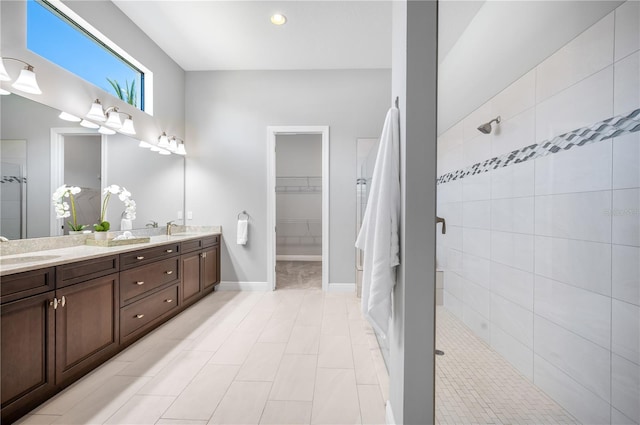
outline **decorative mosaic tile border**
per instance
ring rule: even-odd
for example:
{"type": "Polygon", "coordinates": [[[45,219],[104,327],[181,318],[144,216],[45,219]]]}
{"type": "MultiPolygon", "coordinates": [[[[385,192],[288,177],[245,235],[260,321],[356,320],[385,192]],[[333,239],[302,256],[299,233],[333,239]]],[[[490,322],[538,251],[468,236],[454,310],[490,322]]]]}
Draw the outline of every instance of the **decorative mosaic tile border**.
{"type": "Polygon", "coordinates": [[[564,151],[577,147],[584,146],[629,133],[640,131],[640,108],[629,113],[609,118],[588,127],[583,127],[555,137],[550,140],[546,140],[538,144],[533,144],[500,156],[488,159],[465,168],[441,175],[437,180],[437,184],[443,184],[486,172],[491,170],[516,164],[564,151]]]}

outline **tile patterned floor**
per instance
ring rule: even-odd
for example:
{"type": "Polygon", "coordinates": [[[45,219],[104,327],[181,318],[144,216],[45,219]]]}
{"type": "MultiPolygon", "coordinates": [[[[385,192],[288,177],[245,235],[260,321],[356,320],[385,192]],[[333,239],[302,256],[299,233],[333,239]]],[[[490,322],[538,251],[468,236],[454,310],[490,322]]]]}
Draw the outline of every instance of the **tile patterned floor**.
{"type": "Polygon", "coordinates": [[[352,294],[327,294],[315,288],[262,293],[242,292],[217,292],[210,295],[136,343],[23,418],[20,424],[191,424],[383,424],[388,382],[375,336],[360,314],[358,299],[352,294]]]}
{"type": "Polygon", "coordinates": [[[304,289],[315,288],[320,289],[322,286],[322,262],[316,261],[276,261],[276,287],[281,290],[286,289],[304,289]]]}
{"type": "Polygon", "coordinates": [[[437,348],[445,352],[445,356],[436,356],[436,423],[441,425],[450,424],[545,424],[574,424],[579,422],[529,381],[467,328],[464,324],[442,307],[436,307],[437,327],[437,348]]]}

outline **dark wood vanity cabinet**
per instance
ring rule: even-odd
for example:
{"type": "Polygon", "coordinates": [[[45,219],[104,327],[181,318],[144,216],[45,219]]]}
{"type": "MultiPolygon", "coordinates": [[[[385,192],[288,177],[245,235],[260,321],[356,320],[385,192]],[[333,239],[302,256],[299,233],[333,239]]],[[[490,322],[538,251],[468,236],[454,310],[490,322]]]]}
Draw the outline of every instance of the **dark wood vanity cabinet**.
{"type": "Polygon", "coordinates": [[[213,289],[216,284],[220,282],[219,273],[219,237],[215,236],[195,241],[191,241],[183,242],[182,249],[183,254],[181,257],[182,281],[182,301],[185,305],[196,301],[213,289]]]}
{"type": "Polygon", "coordinates": [[[5,276],[1,277],[0,294],[0,356],[2,423],[11,423],[121,350],[178,313],[188,305],[210,292],[219,281],[219,236],[212,236],[78,262],[5,276]]]}
{"type": "Polygon", "coordinates": [[[0,348],[1,362],[1,385],[2,424],[11,422],[33,407],[35,401],[42,401],[55,392],[54,344],[55,338],[55,311],[48,303],[54,298],[54,290],[20,300],[2,304],[0,310],[1,344],[0,348]]]}

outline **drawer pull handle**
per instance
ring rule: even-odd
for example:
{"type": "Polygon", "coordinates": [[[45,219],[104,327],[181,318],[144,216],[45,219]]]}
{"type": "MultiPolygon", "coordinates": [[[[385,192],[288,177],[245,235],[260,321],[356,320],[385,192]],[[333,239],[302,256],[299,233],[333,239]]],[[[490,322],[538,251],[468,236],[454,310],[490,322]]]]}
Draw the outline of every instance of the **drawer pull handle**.
{"type": "Polygon", "coordinates": [[[142,285],[146,282],[142,281],[136,281],[135,284],[140,286],[141,285],[142,285]]]}
{"type": "Polygon", "coordinates": [[[174,251],[172,249],[168,249],[164,252],[168,253],[172,253],[174,251]]]}
{"type": "Polygon", "coordinates": [[[167,275],[170,275],[174,272],[171,270],[169,270],[165,272],[167,275]]]}
{"type": "Polygon", "coordinates": [[[58,305],[58,301],[57,298],[55,298],[51,301],[50,301],[49,305],[52,306],[53,306],[54,310],[57,309],[58,305]]]}
{"type": "Polygon", "coordinates": [[[62,296],[61,301],[60,303],[62,307],[65,307],[66,303],[66,299],[65,296],[62,296]]]}
{"type": "Polygon", "coordinates": [[[144,314],[139,314],[135,315],[135,318],[140,319],[144,317],[144,314]]]}
{"type": "Polygon", "coordinates": [[[168,303],[170,303],[174,301],[172,299],[168,299],[164,301],[168,303]]]}
{"type": "Polygon", "coordinates": [[[142,260],[146,257],[142,256],[137,256],[136,259],[138,260],[142,260]]]}

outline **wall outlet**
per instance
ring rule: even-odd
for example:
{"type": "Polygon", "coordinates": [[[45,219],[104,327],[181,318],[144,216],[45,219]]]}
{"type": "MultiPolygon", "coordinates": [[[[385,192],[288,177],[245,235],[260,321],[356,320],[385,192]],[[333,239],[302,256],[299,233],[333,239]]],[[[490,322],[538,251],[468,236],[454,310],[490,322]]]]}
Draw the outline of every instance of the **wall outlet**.
{"type": "Polygon", "coordinates": [[[187,218],[188,220],[192,220],[193,218],[193,213],[192,211],[188,211],[187,214],[187,218]]]}
{"type": "Polygon", "coordinates": [[[183,218],[183,211],[178,211],[177,214],[177,218],[178,220],[182,220],[183,218]]]}

